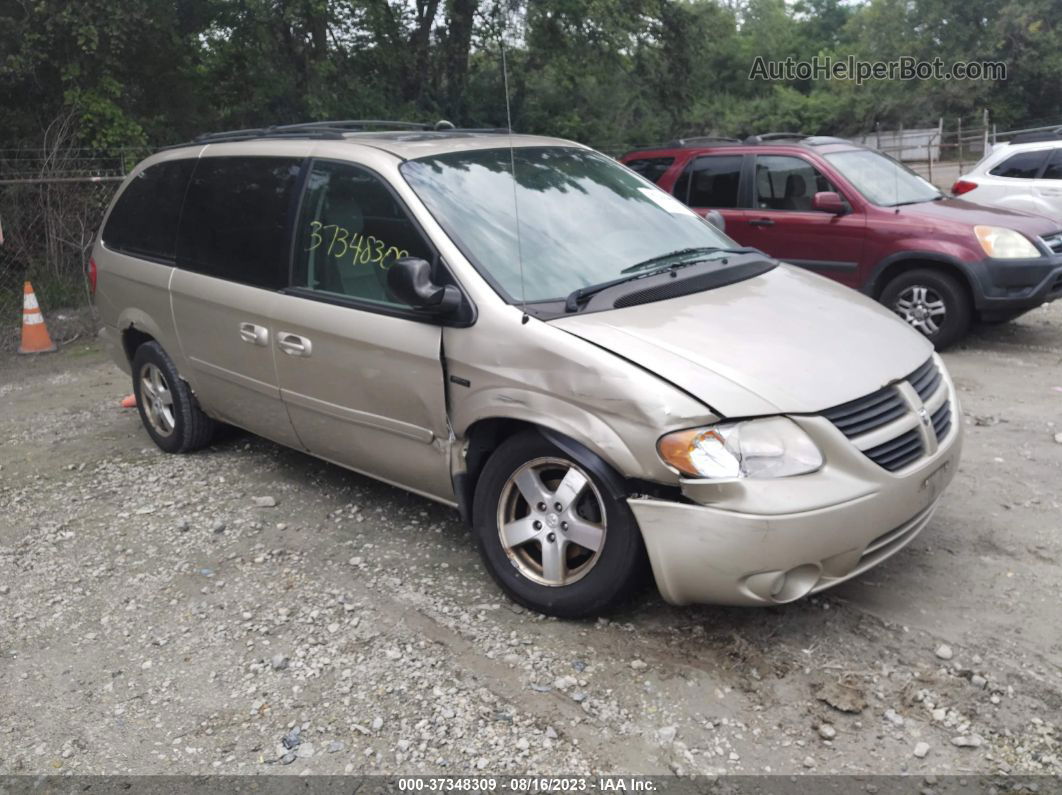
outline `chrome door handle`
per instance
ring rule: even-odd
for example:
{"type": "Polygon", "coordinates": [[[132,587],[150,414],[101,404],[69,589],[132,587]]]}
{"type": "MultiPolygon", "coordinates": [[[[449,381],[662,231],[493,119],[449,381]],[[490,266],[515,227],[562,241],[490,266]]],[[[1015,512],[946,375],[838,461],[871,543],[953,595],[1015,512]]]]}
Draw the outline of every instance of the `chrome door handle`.
{"type": "Polygon", "coordinates": [[[266,327],[247,322],[239,324],[239,331],[241,339],[245,342],[259,346],[267,346],[270,333],[266,327]]]}
{"type": "Polygon", "coordinates": [[[293,356],[310,357],[312,350],[312,342],[308,339],[292,333],[286,332],[278,332],[277,345],[286,353],[293,356]]]}

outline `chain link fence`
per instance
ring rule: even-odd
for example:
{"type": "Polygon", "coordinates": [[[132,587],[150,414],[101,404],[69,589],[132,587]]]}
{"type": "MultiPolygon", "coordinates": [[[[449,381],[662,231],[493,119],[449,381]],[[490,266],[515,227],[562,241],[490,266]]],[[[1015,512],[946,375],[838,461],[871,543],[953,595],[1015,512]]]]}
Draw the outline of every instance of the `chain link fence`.
{"type": "Polygon", "coordinates": [[[0,228],[4,240],[0,246],[0,350],[15,348],[20,334],[23,282],[30,280],[56,343],[93,334],[95,325],[85,278],[85,268],[94,236],[106,208],[129,165],[136,162],[135,154],[123,151],[109,156],[72,149],[63,150],[0,150],[0,228]]]}

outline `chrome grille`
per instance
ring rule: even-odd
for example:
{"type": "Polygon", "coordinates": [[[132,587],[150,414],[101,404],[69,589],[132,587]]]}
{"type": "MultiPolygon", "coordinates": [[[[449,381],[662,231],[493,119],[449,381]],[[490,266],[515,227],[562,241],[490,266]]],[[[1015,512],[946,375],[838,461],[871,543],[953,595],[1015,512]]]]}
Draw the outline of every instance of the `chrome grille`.
{"type": "Polygon", "coordinates": [[[918,429],[914,428],[887,442],[864,451],[867,456],[884,468],[890,471],[895,471],[905,466],[921,456],[925,450],[918,429]]]}
{"type": "Polygon", "coordinates": [[[888,471],[900,470],[926,454],[925,434],[931,424],[937,442],[944,441],[951,429],[951,407],[944,385],[944,375],[932,356],[903,380],[911,389],[906,391],[893,384],[863,397],[826,410],[823,414],[870,459],[888,471]],[[927,426],[924,432],[920,426],[923,422],[927,426]],[[910,390],[918,395],[916,400],[910,390]]]}

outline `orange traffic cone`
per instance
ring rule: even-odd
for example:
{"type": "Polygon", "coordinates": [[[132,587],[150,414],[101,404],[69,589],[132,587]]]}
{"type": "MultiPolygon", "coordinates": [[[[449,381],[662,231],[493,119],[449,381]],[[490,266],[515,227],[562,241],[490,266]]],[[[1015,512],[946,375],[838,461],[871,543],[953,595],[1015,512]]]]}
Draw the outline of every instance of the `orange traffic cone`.
{"type": "Polygon", "coordinates": [[[29,354],[55,351],[56,347],[52,341],[46,327],[45,322],[30,282],[26,281],[24,285],[24,301],[21,343],[18,349],[18,354],[29,354]]]}

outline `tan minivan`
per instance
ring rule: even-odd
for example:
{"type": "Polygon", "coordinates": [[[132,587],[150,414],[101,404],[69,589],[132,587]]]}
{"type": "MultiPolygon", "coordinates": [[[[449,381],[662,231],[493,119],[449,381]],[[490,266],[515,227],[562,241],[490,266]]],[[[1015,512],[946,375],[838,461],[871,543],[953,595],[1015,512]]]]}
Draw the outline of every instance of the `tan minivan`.
{"type": "Polygon", "coordinates": [[[535,611],[570,617],[602,613],[631,593],[649,564],[660,592],[669,602],[768,605],[788,602],[852,578],[902,549],[925,527],[957,467],[961,444],[960,408],[951,380],[929,342],[867,297],[738,245],[642,177],[591,149],[567,141],[489,131],[419,128],[369,130],[367,123],[319,123],[212,135],[156,154],[138,165],[111,206],[89,264],[105,341],[132,379],[144,428],[163,451],[186,452],[209,443],[216,421],[233,425],[459,509],[471,526],[488,571],[512,598],[535,611]]]}

